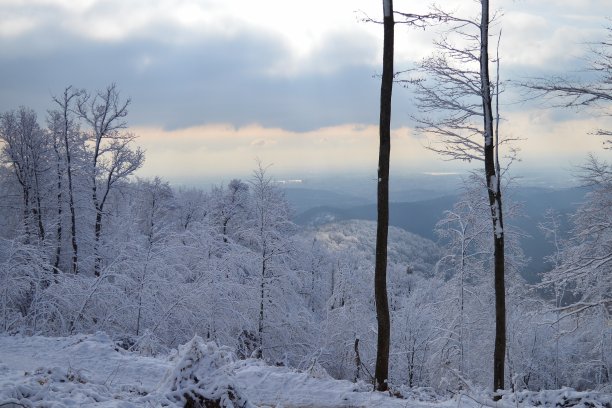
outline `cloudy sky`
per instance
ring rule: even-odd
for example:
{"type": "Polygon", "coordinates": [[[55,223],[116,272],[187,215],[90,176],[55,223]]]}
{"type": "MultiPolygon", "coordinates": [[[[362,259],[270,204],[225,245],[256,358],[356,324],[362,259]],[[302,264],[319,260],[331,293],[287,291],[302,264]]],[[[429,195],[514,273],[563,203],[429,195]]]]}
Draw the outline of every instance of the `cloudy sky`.
{"type": "MultiPolygon", "coordinates": [[[[381,0],[231,0],[0,0],[0,112],[26,105],[38,111],[42,122],[53,96],[69,85],[96,91],[115,81],[124,96],[133,99],[128,122],[148,154],[141,176],[161,175],[175,183],[205,177],[248,176],[257,158],[274,165],[275,173],[297,177],[320,171],[376,171],[380,59],[382,51],[382,26],[360,22],[364,13],[376,19],[382,14],[381,0]]],[[[612,6],[608,0],[492,0],[492,7],[503,9],[501,55],[503,76],[509,79],[567,73],[579,77],[587,55],[588,43],[602,38],[612,6]]],[[[538,103],[519,104],[511,91],[502,108],[502,133],[527,139],[521,143],[523,166],[553,168],[579,162],[590,151],[601,151],[599,140],[587,132],[609,124],[591,112],[561,112],[538,107],[538,103]]],[[[411,130],[412,95],[397,86],[394,92],[392,167],[397,172],[447,171],[458,165],[442,162],[424,149],[425,139],[411,130]]],[[[408,30],[399,26],[396,33],[396,68],[401,69],[430,54],[436,31],[408,30]]],[[[477,3],[472,0],[442,0],[438,5],[469,15],[477,3]]],[[[395,9],[409,12],[426,11],[426,2],[395,1],[395,9]]]]}

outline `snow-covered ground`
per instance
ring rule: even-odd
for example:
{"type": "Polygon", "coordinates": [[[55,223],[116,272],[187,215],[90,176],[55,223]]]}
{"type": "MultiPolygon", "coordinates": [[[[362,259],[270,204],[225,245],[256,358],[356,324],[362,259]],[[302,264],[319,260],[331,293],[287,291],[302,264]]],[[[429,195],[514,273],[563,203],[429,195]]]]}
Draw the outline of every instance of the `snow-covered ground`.
{"type": "MultiPolygon", "coordinates": [[[[90,335],[79,335],[61,338],[8,336],[0,336],[0,406],[5,407],[7,402],[14,402],[22,406],[51,407],[74,406],[118,407],[145,407],[162,406],[168,404],[168,379],[176,365],[172,355],[164,357],[147,357],[126,351],[115,345],[108,336],[102,333],[90,335]]],[[[231,361],[228,370],[236,387],[254,406],[290,407],[407,407],[407,401],[389,397],[381,393],[369,393],[366,385],[334,380],[322,375],[315,375],[293,371],[287,368],[268,366],[257,360],[231,361]]],[[[177,401],[175,406],[183,406],[177,401]]]]}
{"type": "MultiPolygon", "coordinates": [[[[476,407],[481,405],[467,397],[444,400],[419,398],[417,392],[409,399],[395,398],[383,393],[371,392],[369,385],[331,379],[321,370],[314,370],[310,373],[300,372],[283,367],[268,366],[257,360],[236,360],[230,350],[196,338],[179,350],[162,357],[148,357],[124,350],[116,345],[106,334],[98,333],[91,335],[78,335],[62,338],[7,336],[0,336],[0,407],[139,407],[184,406],[184,393],[200,389],[208,397],[217,399],[229,394],[234,400],[235,406],[288,408],[293,407],[379,407],[383,408],[416,407],[476,407]]],[[[588,394],[562,390],[522,396],[520,404],[505,398],[501,406],[511,407],[546,406],[554,407],[556,402],[562,401],[578,403],[582,407],[612,407],[612,396],[603,394],[588,394]]]]}

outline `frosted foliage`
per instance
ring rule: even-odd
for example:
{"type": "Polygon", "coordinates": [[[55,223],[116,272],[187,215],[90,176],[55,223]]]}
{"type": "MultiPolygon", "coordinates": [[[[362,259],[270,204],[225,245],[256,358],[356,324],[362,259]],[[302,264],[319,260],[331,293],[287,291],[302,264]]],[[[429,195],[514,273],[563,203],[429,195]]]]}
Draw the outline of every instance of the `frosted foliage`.
{"type": "Polygon", "coordinates": [[[554,361],[559,367],[558,377],[566,382],[568,377],[579,376],[583,387],[609,386],[612,372],[612,199],[612,169],[609,163],[591,157],[581,169],[581,177],[584,184],[592,187],[585,200],[571,217],[570,221],[573,225],[569,238],[564,238],[559,228],[558,215],[552,214],[543,227],[549,238],[555,242],[557,251],[551,258],[553,268],[544,274],[540,286],[552,291],[554,295],[554,302],[550,307],[548,319],[552,324],[560,345],[556,345],[556,349],[561,348],[561,355],[555,354],[554,361]],[[574,370],[565,370],[565,364],[572,364],[574,370]]]}
{"type": "MultiPolygon", "coordinates": [[[[367,221],[345,221],[324,225],[318,228],[316,232],[311,233],[318,242],[322,242],[329,248],[337,252],[361,253],[369,261],[373,263],[375,254],[374,249],[376,226],[375,222],[367,221]]],[[[432,273],[431,267],[439,258],[439,250],[433,242],[417,235],[396,227],[389,227],[388,259],[390,264],[402,265],[405,271],[408,267],[412,272],[428,275],[432,273]]]]}
{"type": "Polygon", "coordinates": [[[38,331],[45,322],[50,306],[44,298],[44,290],[50,278],[50,269],[45,254],[37,246],[25,244],[18,239],[10,240],[0,239],[0,292],[0,326],[3,332],[13,333],[21,330],[25,327],[29,327],[28,332],[38,331]]]}

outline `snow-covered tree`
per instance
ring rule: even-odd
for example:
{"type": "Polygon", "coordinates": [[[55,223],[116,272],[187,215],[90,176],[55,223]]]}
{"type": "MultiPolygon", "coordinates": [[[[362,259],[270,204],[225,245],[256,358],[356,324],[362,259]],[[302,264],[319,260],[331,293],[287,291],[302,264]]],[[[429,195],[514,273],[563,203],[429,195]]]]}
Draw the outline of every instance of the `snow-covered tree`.
{"type": "Polygon", "coordinates": [[[251,220],[246,238],[249,247],[256,253],[257,260],[253,269],[258,285],[258,304],[257,333],[261,357],[265,356],[276,348],[285,347],[280,344],[267,344],[273,331],[278,331],[284,319],[282,317],[285,313],[281,299],[288,294],[284,293],[292,278],[288,273],[286,266],[287,259],[292,249],[291,242],[288,238],[294,227],[290,219],[290,211],[288,205],[281,192],[267,173],[267,169],[260,162],[250,181],[252,194],[250,206],[251,220]]]}
{"type": "MultiPolygon", "coordinates": [[[[67,178],[68,203],[70,215],[70,240],[72,253],[70,270],[74,274],[78,273],[78,248],[76,226],[76,217],[74,163],[75,149],[83,145],[80,129],[73,115],[73,102],[80,95],[80,91],[76,90],[70,86],[65,88],[61,96],[52,97],[57,109],[49,112],[48,124],[49,130],[53,137],[53,144],[57,159],[58,184],[58,241],[61,241],[62,222],[61,218],[62,210],[61,204],[63,191],[62,177],[59,173],[65,171],[67,178]]],[[[61,253],[61,246],[58,242],[56,264],[59,264],[59,257],[61,253]]]]}
{"type": "Polygon", "coordinates": [[[47,158],[50,148],[46,134],[37,122],[36,113],[30,109],[22,107],[15,111],[6,112],[0,116],[0,139],[3,143],[1,154],[3,163],[11,167],[15,178],[21,188],[23,223],[26,241],[30,241],[33,229],[39,242],[44,242],[46,236],[43,218],[43,175],[47,168],[47,158]]]}
{"type": "Polygon", "coordinates": [[[76,106],[79,116],[89,127],[87,134],[90,149],[89,153],[91,166],[88,170],[90,174],[92,197],[95,213],[94,236],[93,248],[94,252],[94,274],[99,277],[102,258],[98,252],[102,230],[102,220],[105,205],[112,187],[119,181],[124,179],[130,175],[142,165],[144,160],[144,153],[140,148],[132,149],[131,142],[137,137],[131,133],[125,131],[127,124],[125,120],[130,99],[122,101],[115,84],[111,84],[104,90],[93,95],[83,92],[79,95],[76,106]]]}
{"type": "MultiPolygon", "coordinates": [[[[556,312],[553,322],[556,327],[562,319],[572,321],[588,330],[598,327],[592,335],[597,339],[592,345],[590,363],[591,377],[599,377],[598,383],[609,382],[612,371],[612,361],[609,356],[612,349],[612,331],[609,324],[612,318],[612,168],[609,163],[590,157],[586,164],[581,167],[581,176],[583,183],[591,188],[585,201],[570,218],[573,225],[568,239],[562,240],[552,235],[557,244],[557,252],[554,256],[553,268],[542,276],[541,287],[552,288],[555,294],[555,303],[553,308],[556,312]]],[[[549,227],[550,234],[559,232],[549,227]]]]}

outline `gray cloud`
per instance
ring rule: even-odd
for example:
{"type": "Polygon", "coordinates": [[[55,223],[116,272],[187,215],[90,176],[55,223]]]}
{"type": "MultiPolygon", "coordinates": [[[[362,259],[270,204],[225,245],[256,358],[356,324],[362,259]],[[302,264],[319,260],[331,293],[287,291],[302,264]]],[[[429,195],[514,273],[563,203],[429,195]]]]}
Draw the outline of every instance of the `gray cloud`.
{"type": "MultiPolygon", "coordinates": [[[[165,20],[162,11],[147,9],[147,1],[141,0],[138,7],[122,8],[123,2],[100,2],[80,10],[44,5],[3,7],[3,11],[17,22],[21,17],[34,25],[17,34],[0,35],[0,85],[3,91],[0,95],[0,112],[22,105],[31,106],[43,115],[46,109],[52,108],[50,95],[60,93],[65,86],[72,85],[94,90],[115,81],[125,95],[133,98],[129,121],[133,125],[156,125],[170,130],[209,123],[229,123],[237,127],[257,122],[265,127],[278,127],[295,131],[304,131],[347,123],[376,124],[378,120],[379,66],[380,41],[366,31],[327,31],[305,55],[298,56],[287,40],[269,30],[234,22],[229,33],[216,28],[187,29],[171,19],[165,20]],[[81,28],[70,26],[79,21],[96,25],[96,33],[103,32],[107,21],[112,32],[112,15],[118,15],[118,22],[129,22],[130,26],[119,38],[107,37],[94,39],[81,28]],[[142,24],[125,15],[139,10],[139,6],[144,14],[142,24]]],[[[515,60],[502,54],[502,75],[505,79],[565,73],[582,62],[576,59],[548,66],[530,66],[528,56],[515,60]]],[[[411,93],[397,87],[394,91],[394,126],[410,125],[411,93]]],[[[515,33],[505,32],[504,39],[516,49],[528,47],[532,31],[543,37],[548,28],[531,27],[529,32],[522,30],[517,16],[515,33]]],[[[509,88],[507,96],[513,96],[508,110],[525,110],[509,88]]],[[[529,2],[530,11],[544,12],[543,7],[529,2]]],[[[406,40],[399,35],[408,35],[399,30],[398,43],[406,40]]],[[[556,41],[557,49],[565,45],[556,41]]],[[[579,25],[592,24],[590,20],[579,25]]]]}
{"type": "MultiPolygon", "coordinates": [[[[115,81],[124,95],[133,99],[129,120],[132,125],[150,124],[173,129],[205,123],[226,122],[239,126],[251,123],[300,131],[345,123],[377,123],[379,81],[375,77],[376,67],[364,62],[376,55],[376,43],[373,39],[339,34],[321,42],[322,46],[314,51],[308,60],[313,68],[286,75],[270,74],[270,69],[275,69],[294,56],[283,41],[261,32],[247,30],[231,36],[203,36],[184,43],[155,41],[148,38],[137,37],[118,42],[96,42],[53,31],[47,27],[44,31],[38,30],[16,39],[23,48],[19,56],[4,51],[0,56],[2,95],[0,99],[0,111],[11,109],[21,104],[31,106],[42,113],[51,106],[50,95],[61,92],[66,85],[73,85],[94,90],[115,81]],[[50,37],[53,43],[44,46],[50,37]]],[[[402,98],[401,92],[397,97],[398,103],[402,98]]],[[[13,41],[10,47],[19,48],[13,41]]],[[[0,46],[5,49],[7,39],[0,46]]],[[[158,30],[171,30],[162,26],[158,30]]]]}

